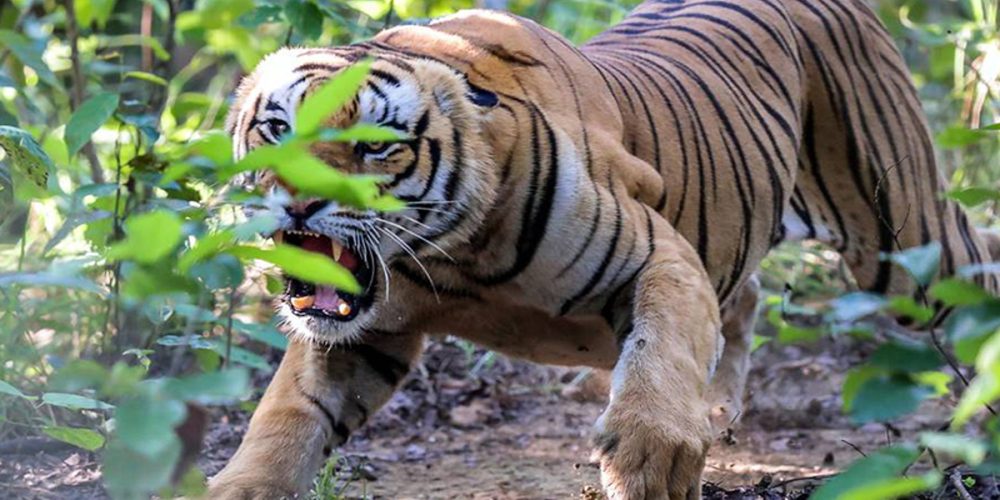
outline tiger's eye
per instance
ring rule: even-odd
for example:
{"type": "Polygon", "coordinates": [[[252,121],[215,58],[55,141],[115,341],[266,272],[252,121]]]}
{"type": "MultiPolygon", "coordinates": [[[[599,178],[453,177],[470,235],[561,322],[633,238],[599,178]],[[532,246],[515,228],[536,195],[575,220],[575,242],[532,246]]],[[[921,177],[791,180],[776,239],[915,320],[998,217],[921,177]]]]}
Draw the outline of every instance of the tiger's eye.
{"type": "Polygon", "coordinates": [[[365,150],[370,153],[378,153],[384,151],[388,147],[388,143],[382,142],[370,142],[365,144],[365,150]]]}

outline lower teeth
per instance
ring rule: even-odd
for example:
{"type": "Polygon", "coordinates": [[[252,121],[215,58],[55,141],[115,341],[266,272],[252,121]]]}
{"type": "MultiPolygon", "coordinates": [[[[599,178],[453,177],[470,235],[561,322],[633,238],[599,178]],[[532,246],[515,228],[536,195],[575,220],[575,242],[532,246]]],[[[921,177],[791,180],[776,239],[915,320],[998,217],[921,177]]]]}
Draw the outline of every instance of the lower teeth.
{"type": "MultiPolygon", "coordinates": [[[[290,302],[293,308],[297,311],[301,311],[313,307],[315,303],[315,296],[311,295],[306,296],[290,297],[290,302]]],[[[351,305],[342,299],[338,301],[336,312],[338,314],[345,317],[351,314],[352,310],[351,305]]]]}
{"type": "Polygon", "coordinates": [[[291,298],[291,304],[296,310],[300,310],[312,307],[315,301],[315,296],[303,296],[301,297],[295,297],[291,298]]]}
{"type": "Polygon", "coordinates": [[[351,312],[351,306],[344,301],[340,301],[338,305],[338,313],[342,316],[348,316],[351,312]]]}

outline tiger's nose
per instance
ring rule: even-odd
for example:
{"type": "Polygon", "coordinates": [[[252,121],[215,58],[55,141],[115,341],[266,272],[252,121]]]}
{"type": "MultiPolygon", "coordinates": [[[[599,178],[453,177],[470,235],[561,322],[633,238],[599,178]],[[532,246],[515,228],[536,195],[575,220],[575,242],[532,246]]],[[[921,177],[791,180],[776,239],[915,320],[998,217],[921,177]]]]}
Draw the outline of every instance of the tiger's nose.
{"type": "Polygon", "coordinates": [[[290,217],[298,222],[303,222],[327,206],[330,202],[323,200],[296,200],[285,207],[285,211],[290,217]]]}

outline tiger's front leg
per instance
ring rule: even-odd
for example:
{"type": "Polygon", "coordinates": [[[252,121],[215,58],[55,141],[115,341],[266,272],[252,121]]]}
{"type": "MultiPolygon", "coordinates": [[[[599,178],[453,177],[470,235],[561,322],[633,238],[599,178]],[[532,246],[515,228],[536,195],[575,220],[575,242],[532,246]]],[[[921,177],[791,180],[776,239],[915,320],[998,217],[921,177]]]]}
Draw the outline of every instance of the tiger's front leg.
{"type": "Polygon", "coordinates": [[[223,470],[210,480],[207,499],[274,499],[293,496],[308,491],[315,475],[334,448],[344,443],[351,432],[359,427],[387,401],[422,352],[423,335],[369,334],[364,343],[333,347],[316,344],[292,342],[250,422],[249,428],[238,450],[223,470]]]}
{"type": "Polygon", "coordinates": [[[682,237],[663,221],[657,229],[654,252],[636,279],[632,309],[633,328],[621,339],[621,352],[613,372],[609,407],[598,420],[595,453],[600,462],[602,484],[611,500],[667,499],[696,499],[701,497],[700,480],[712,435],[707,397],[709,377],[720,346],[720,319],[714,291],[696,253],[682,237]]]}

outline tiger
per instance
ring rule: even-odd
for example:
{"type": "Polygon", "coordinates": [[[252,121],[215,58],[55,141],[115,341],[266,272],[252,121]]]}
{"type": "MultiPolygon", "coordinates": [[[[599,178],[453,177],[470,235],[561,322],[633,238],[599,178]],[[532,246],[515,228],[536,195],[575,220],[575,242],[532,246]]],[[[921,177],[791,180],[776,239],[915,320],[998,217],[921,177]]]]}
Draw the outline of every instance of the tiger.
{"type": "MultiPolygon", "coordinates": [[[[996,257],[960,207],[941,194],[948,186],[936,163],[931,135],[904,61],[877,15],[862,0],[649,0],[636,7],[624,20],[579,47],[531,20],[500,11],[468,10],[424,24],[392,27],[366,41],[336,48],[284,48],[266,57],[238,87],[226,124],[236,160],[294,130],[297,108],[325,82],[363,60],[372,64],[363,84],[325,124],[333,128],[369,123],[397,130],[401,141],[319,142],[310,147],[315,156],[342,173],[378,175],[381,192],[401,200],[400,210],[382,212],[302,196],[267,168],[244,175],[237,185],[263,193],[262,201],[246,205],[247,214],[270,213],[278,222],[274,240],[329,256],[353,274],[363,291],[353,293],[291,277],[276,306],[292,340],[232,459],[209,483],[210,498],[277,498],[306,492],[323,461],[387,401],[418,360],[428,336],[455,335],[496,351],[544,364],[591,367],[611,371],[609,403],[594,425],[594,456],[609,499],[697,499],[707,454],[719,423],[740,416],[759,290],[758,267],[768,251],[781,242],[810,239],[824,242],[840,253],[861,289],[881,293],[918,293],[912,277],[879,255],[936,242],[941,244],[941,276],[996,257]]],[[[995,293],[997,276],[977,275],[977,283],[995,293]]]]}

